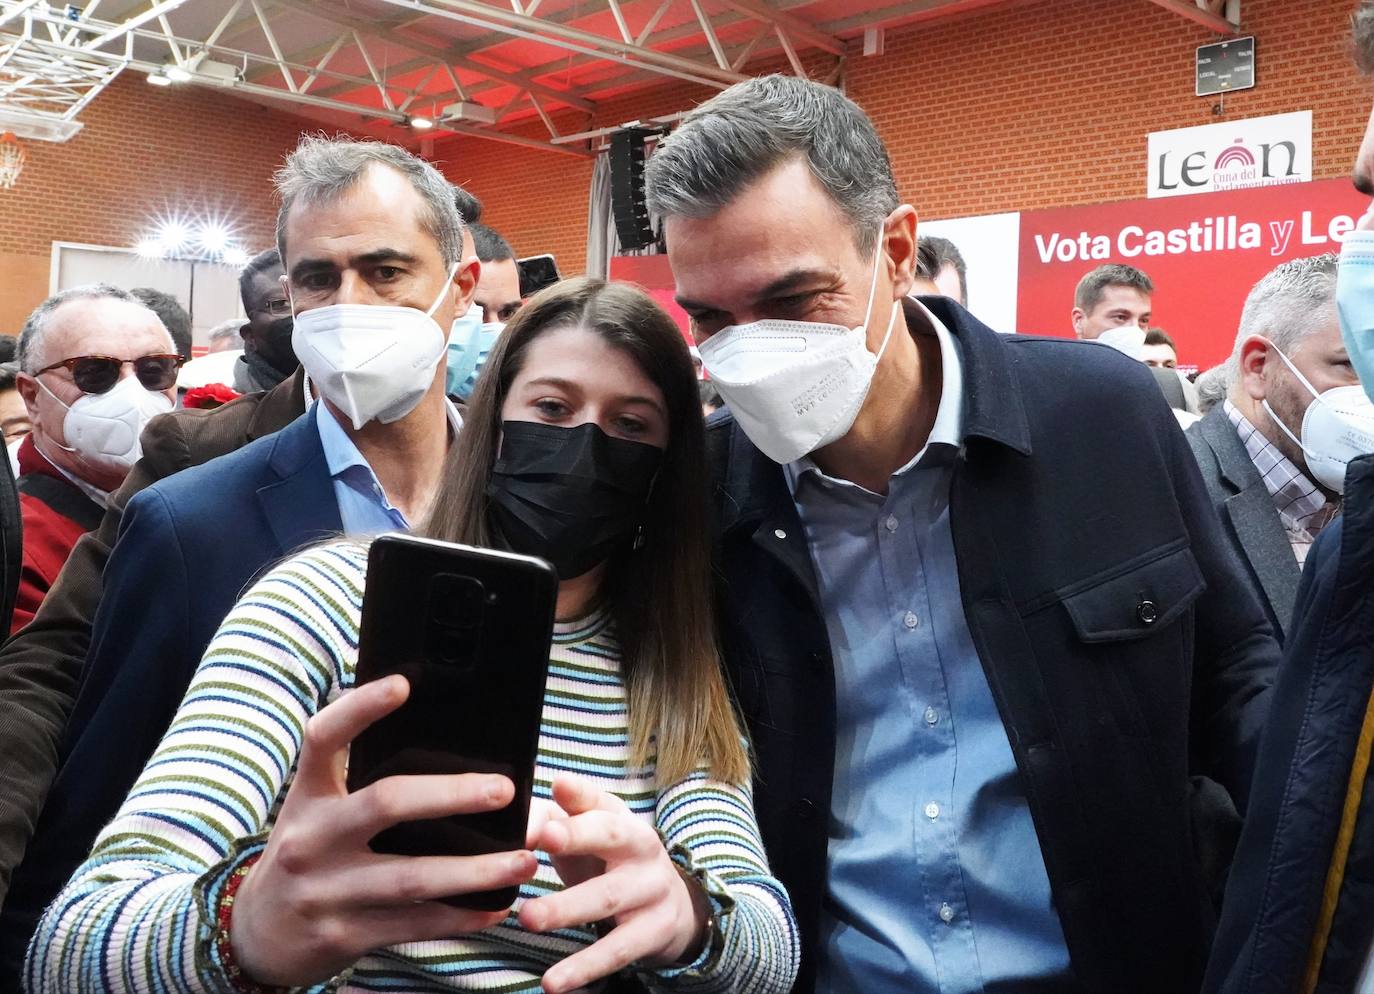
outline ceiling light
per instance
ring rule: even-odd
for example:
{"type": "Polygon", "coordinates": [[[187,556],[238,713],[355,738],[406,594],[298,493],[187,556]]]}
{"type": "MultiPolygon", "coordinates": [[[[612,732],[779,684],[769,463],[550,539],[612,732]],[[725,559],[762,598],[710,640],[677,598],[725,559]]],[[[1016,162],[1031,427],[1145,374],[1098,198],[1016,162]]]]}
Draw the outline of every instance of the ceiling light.
{"type": "Polygon", "coordinates": [[[496,109],[473,101],[459,101],[445,106],[442,111],[439,118],[441,122],[468,122],[491,125],[496,121],[496,109]]]}
{"type": "Polygon", "coordinates": [[[230,246],[224,250],[221,256],[221,261],[227,265],[239,267],[246,265],[249,260],[248,254],[243,248],[236,246],[230,246]]]}
{"type": "Polygon", "coordinates": [[[163,74],[153,73],[146,77],[148,83],[157,86],[165,87],[171,85],[172,80],[163,74]]]}
{"type": "Polygon", "coordinates": [[[413,116],[407,119],[407,122],[412,129],[421,130],[427,130],[434,127],[434,123],[431,119],[421,116],[413,116]]]}
{"type": "Polygon", "coordinates": [[[179,65],[169,65],[164,69],[164,73],[168,80],[174,82],[186,82],[192,79],[192,74],[184,68],[179,65]]]}
{"type": "Polygon", "coordinates": [[[202,51],[191,55],[185,60],[184,67],[202,83],[207,82],[229,87],[242,79],[242,70],[238,65],[215,60],[209,57],[208,53],[202,51]]]}
{"type": "Polygon", "coordinates": [[[209,253],[214,254],[222,253],[227,249],[230,239],[230,234],[226,227],[218,223],[209,223],[200,227],[197,233],[197,241],[200,247],[209,253]]]}
{"type": "Polygon", "coordinates": [[[141,240],[137,245],[135,249],[136,253],[140,258],[152,260],[162,258],[164,253],[163,245],[155,238],[149,237],[141,240]]]}
{"type": "Polygon", "coordinates": [[[189,239],[189,232],[187,226],[179,220],[172,220],[161,223],[155,237],[166,252],[176,251],[184,247],[189,239]]]}

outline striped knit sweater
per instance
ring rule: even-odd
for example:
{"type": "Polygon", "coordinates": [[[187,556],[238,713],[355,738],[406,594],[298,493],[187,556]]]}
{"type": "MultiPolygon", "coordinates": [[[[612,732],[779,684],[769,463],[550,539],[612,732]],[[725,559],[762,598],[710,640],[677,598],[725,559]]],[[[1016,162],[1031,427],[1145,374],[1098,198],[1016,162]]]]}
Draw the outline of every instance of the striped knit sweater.
{"type": "MultiPolygon", "coordinates": [[[[25,979],[30,993],[233,991],[212,939],[213,915],[231,871],[262,848],[298,756],[305,722],[353,682],[366,560],[360,546],[343,543],[307,552],[271,572],[236,605],[210,645],[174,721],[116,817],[99,835],[91,855],[47,911],[30,947],[25,979]]],[[[572,626],[560,625],[551,655],[536,775],[536,796],[549,798],[552,774],[571,770],[622,798],[705,883],[721,925],[699,960],[685,968],[640,973],[653,989],[698,992],[787,992],[797,968],[798,940],[787,895],[768,870],[747,786],[712,781],[702,772],[666,789],[655,789],[653,767],[629,768],[626,701],[612,625],[602,615],[572,626]]],[[[539,870],[504,923],[476,935],[387,948],[365,957],[344,975],[311,990],[436,992],[458,990],[537,992],[544,969],[596,939],[589,928],[538,934],[522,931],[514,919],[524,901],[562,887],[547,856],[540,853],[539,870]]]]}

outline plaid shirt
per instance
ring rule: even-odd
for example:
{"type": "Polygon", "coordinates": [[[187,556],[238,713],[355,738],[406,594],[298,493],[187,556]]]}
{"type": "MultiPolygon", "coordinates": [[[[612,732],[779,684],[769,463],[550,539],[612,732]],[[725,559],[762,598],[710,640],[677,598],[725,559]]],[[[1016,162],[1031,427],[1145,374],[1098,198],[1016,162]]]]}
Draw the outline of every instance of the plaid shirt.
{"type": "Polygon", "coordinates": [[[1247,419],[1228,399],[1224,403],[1224,408],[1273,500],[1300,568],[1304,565],[1307,553],[1318,534],[1340,511],[1340,501],[1329,501],[1323,491],[1319,488],[1247,419]]]}

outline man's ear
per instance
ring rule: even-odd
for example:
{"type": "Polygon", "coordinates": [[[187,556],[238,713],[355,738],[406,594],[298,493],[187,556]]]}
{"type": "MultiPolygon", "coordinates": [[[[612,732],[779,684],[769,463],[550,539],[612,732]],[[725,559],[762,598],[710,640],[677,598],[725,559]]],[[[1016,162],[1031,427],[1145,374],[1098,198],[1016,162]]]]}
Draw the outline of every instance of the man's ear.
{"type": "Polygon", "coordinates": [[[916,235],[918,219],[915,209],[909,205],[900,205],[886,220],[882,236],[891,267],[894,300],[907,296],[912,290],[915,271],[917,240],[916,235]]]}
{"type": "Polygon", "coordinates": [[[16,376],[16,387],[28,411],[31,421],[37,417],[37,395],[40,388],[35,378],[28,374],[20,372],[16,376]]]}
{"type": "Polygon", "coordinates": [[[1265,368],[1271,357],[1269,352],[1274,346],[1265,338],[1258,335],[1250,335],[1241,344],[1238,358],[1237,381],[1249,396],[1257,402],[1266,398],[1267,388],[1264,377],[1265,368]]]}
{"type": "Polygon", "coordinates": [[[1083,334],[1082,327],[1086,314],[1081,308],[1075,306],[1071,312],[1071,321],[1077,338],[1083,339],[1083,334]]]}
{"type": "Polygon", "coordinates": [[[452,281],[457,288],[455,299],[455,315],[461,317],[470,308],[480,278],[481,264],[477,257],[474,255],[463,260],[456,270],[452,281]]]}

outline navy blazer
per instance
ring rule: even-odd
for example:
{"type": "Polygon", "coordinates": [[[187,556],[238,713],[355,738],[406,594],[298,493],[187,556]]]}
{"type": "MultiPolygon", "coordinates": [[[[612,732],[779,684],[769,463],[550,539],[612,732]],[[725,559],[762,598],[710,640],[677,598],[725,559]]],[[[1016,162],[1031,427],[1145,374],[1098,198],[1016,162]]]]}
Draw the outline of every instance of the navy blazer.
{"type": "Polygon", "coordinates": [[[65,735],[59,771],[22,864],[16,869],[0,920],[0,990],[16,989],[25,947],[41,913],[88,854],[97,833],[113,817],[168,728],[208,644],[229,610],[255,579],[288,555],[343,531],[338,508],[312,409],[275,434],[153,484],[130,501],[102,580],[103,591],[80,688],[65,735]]]}
{"type": "Polygon", "coordinates": [[[1281,994],[1310,989],[1316,994],[1346,994],[1354,990],[1374,939],[1374,769],[1351,776],[1374,731],[1371,697],[1374,692],[1374,456],[1352,460],[1347,473],[1343,516],[1324,529],[1307,556],[1283,662],[1275,684],[1273,716],[1264,736],[1247,822],[1238,848],[1205,987],[1206,994],[1281,994]],[[1353,835],[1343,860],[1335,859],[1343,816],[1353,812],[1353,835]],[[1333,897],[1328,928],[1321,928],[1326,897],[1333,897]],[[1305,976],[1315,960],[1316,977],[1305,976]]]}
{"type": "MultiPolygon", "coordinates": [[[[951,484],[950,517],[966,619],[1017,761],[1076,978],[1069,986],[1013,985],[1017,992],[1049,989],[1124,994],[1194,991],[1199,987],[1215,921],[1212,889],[1229,860],[1236,806],[1244,806],[1278,652],[1255,585],[1222,532],[1188,445],[1147,368],[1102,345],[996,334],[948,299],[921,298],[958,340],[964,361],[965,436],[951,484]]],[[[717,518],[718,607],[724,660],[749,731],[755,757],[755,804],[772,868],[790,892],[804,943],[798,994],[813,990],[826,876],[829,813],[835,754],[835,689],[830,644],[803,529],[781,468],[761,454],[726,411],[709,421],[707,435],[717,518]]],[[[930,913],[919,894],[912,894],[911,914],[930,913]]],[[[913,333],[930,333],[922,318],[909,314],[913,333]]]]}

